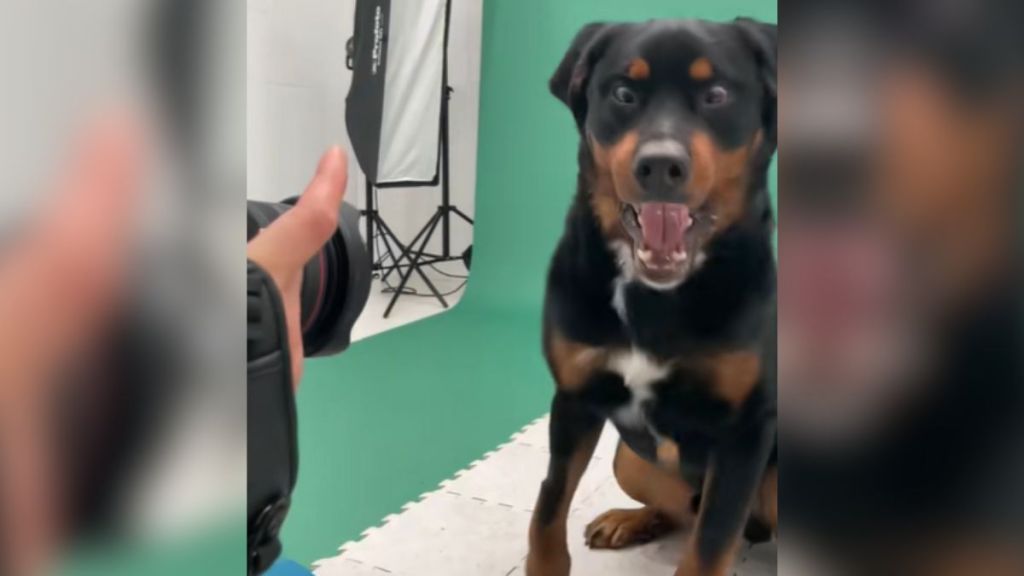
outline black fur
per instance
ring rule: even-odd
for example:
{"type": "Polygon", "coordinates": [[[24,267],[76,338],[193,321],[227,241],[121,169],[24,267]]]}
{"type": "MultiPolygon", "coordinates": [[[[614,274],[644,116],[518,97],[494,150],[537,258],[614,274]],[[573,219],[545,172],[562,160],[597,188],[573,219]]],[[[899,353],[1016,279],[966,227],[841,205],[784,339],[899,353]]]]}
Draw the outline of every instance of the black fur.
{"type": "MultiPolygon", "coordinates": [[[[716,471],[704,494],[705,518],[698,547],[703,558],[718,558],[746,523],[748,504],[773,451],[775,439],[775,265],[772,243],[773,220],[767,192],[767,172],[775,147],[775,27],[743,20],[728,25],[696,22],[655,22],[643,24],[595,24],[582,29],[550,82],[552,92],[572,110],[581,134],[579,187],[567,219],[565,232],[554,254],[549,273],[544,313],[545,343],[556,333],[580,344],[609,349],[640,349],[661,361],[699,359],[715,353],[741,349],[761,351],[763,372],[756,390],[736,409],[711,393],[707,374],[677,368],[654,386],[656,399],[643,407],[649,427],[679,443],[684,477],[699,490],[709,469],[716,471]],[[710,131],[723,148],[734,148],[760,130],[767,137],[757,154],[750,158],[754,175],[747,190],[746,215],[707,244],[707,262],[675,289],[661,292],[636,281],[625,288],[626,315],[623,319],[612,305],[615,280],[622,272],[591,206],[594,159],[587,139],[612,143],[626,131],[666,122],[684,132],[699,128],[710,131]],[[669,93],[651,89],[651,100],[662,107],[648,112],[646,119],[626,118],[597,104],[606,88],[603,84],[611,72],[638,55],[663,69],[677,59],[692,60],[680,50],[714,55],[716,64],[758,91],[742,91],[730,117],[711,116],[697,120],[683,94],[689,87],[673,85],[669,93]]],[[[552,472],[543,491],[561,493],[560,472],[594,422],[574,415],[575,425],[562,422],[558,405],[569,403],[601,420],[614,419],[616,410],[629,402],[632,394],[618,374],[600,371],[578,392],[559,391],[552,419],[552,472]]],[[[651,431],[617,423],[624,439],[639,455],[653,461],[656,443],[651,431]]],[[[541,498],[540,517],[551,520],[557,499],[541,498]]]]}

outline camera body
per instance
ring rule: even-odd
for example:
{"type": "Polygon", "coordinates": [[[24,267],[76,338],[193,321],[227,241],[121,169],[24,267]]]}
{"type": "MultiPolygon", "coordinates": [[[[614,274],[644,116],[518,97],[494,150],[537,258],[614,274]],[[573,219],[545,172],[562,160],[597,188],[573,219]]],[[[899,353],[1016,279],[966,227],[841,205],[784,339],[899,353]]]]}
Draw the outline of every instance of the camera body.
{"type": "Polygon", "coordinates": [[[293,374],[289,346],[287,322],[280,294],[272,278],[256,264],[249,262],[247,266],[247,393],[248,408],[247,436],[248,444],[247,469],[248,521],[248,574],[260,574],[269,568],[281,553],[279,534],[290,505],[290,496],[295,486],[298,467],[298,453],[293,374]]]}
{"type": "MultiPolygon", "coordinates": [[[[281,295],[273,279],[254,262],[247,264],[247,336],[248,440],[247,475],[248,515],[247,558],[249,575],[264,573],[276,560],[282,551],[279,535],[289,509],[298,473],[298,445],[292,362],[287,321],[281,295]]],[[[358,231],[359,211],[343,203],[339,221],[339,229],[304,269],[301,300],[304,355],[308,357],[333,355],[344,351],[350,344],[352,327],[368,300],[371,278],[370,263],[358,231]]],[[[248,202],[248,240],[294,205],[294,199],[281,204],[248,202]]]]}

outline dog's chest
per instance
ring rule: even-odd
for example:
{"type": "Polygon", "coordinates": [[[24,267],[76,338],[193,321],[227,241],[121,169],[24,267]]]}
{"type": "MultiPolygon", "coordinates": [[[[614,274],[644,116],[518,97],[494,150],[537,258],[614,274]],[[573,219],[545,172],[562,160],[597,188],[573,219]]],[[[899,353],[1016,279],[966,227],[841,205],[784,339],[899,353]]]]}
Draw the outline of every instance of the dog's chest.
{"type": "Polygon", "coordinates": [[[683,294],[677,291],[653,290],[635,281],[631,281],[626,277],[619,277],[613,281],[610,306],[622,331],[634,348],[638,348],[662,357],[686,354],[686,342],[692,339],[692,328],[682,313],[688,302],[683,294]]]}
{"type": "Polygon", "coordinates": [[[622,377],[624,385],[630,393],[630,398],[627,403],[616,408],[611,417],[621,426],[637,429],[646,429],[650,426],[647,421],[646,408],[656,400],[655,385],[666,378],[671,372],[669,365],[660,362],[644,351],[635,348],[630,350],[616,352],[611,355],[608,362],[608,370],[622,377]]]}
{"type": "MultiPolygon", "coordinates": [[[[623,384],[629,393],[629,401],[616,407],[609,416],[621,431],[634,433],[643,436],[649,436],[655,441],[664,434],[654,428],[649,415],[658,401],[658,391],[673,374],[673,368],[670,362],[658,358],[651,350],[645,349],[640,341],[631,338],[631,347],[613,352],[608,359],[607,370],[620,376],[623,384]]],[[[635,326],[630,326],[630,322],[644,321],[630,314],[631,299],[627,294],[627,287],[630,283],[628,275],[617,279],[613,286],[614,290],[612,306],[626,329],[626,333],[636,336],[635,326]]]]}

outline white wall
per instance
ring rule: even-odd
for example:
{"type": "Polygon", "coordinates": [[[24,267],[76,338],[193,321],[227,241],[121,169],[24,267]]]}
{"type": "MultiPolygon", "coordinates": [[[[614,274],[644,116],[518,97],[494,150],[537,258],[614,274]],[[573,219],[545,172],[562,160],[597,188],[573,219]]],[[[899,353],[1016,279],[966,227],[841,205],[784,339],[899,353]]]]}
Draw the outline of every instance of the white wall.
{"type": "MultiPolygon", "coordinates": [[[[345,43],[352,34],[355,0],[248,0],[248,198],[274,201],[300,192],[308,181],[322,151],[335,142],[347,147],[348,141],[345,125],[345,100],[352,75],[345,65],[345,43]]],[[[456,205],[472,217],[475,191],[483,0],[452,0],[452,21],[449,52],[450,82],[455,91],[451,104],[452,166],[452,199],[456,205]]],[[[387,189],[379,192],[381,213],[403,242],[409,242],[440,202],[440,188],[387,189]]],[[[364,206],[364,177],[353,160],[347,200],[360,208],[364,206]]],[[[453,250],[459,252],[471,242],[471,229],[460,224],[453,224],[453,250]]]]}

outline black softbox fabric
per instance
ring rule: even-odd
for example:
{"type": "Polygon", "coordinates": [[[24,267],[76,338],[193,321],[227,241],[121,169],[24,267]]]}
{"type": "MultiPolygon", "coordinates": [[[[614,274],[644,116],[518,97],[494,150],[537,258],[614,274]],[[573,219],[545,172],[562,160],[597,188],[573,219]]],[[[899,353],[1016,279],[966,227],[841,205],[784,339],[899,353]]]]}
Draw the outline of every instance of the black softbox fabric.
{"type": "Polygon", "coordinates": [[[347,99],[346,118],[349,135],[357,160],[370,182],[378,186],[395,185],[436,185],[438,177],[441,103],[443,91],[448,0],[357,0],[354,35],[349,44],[349,64],[353,71],[352,85],[347,99]]]}

